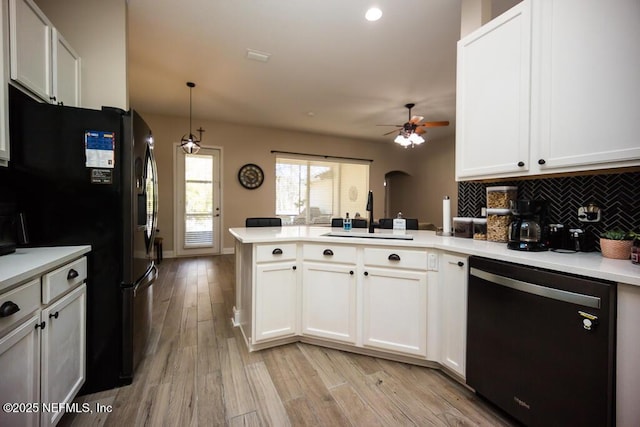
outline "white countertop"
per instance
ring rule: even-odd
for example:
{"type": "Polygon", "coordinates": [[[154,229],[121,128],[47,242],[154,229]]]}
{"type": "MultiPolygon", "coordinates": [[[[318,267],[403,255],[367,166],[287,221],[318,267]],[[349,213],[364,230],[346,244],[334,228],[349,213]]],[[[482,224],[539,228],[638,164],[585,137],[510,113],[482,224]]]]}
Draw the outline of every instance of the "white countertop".
{"type": "MultiPolygon", "coordinates": [[[[640,265],[633,264],[628,260],[615,260],[602,257],[599,252],[561,253],[551,251],[539,252],[528,252],[507,249],[506,244],[462,238],[436,236],[434,231],[421,231],[407,230],[406,234],[413,236],[413,240],[378,239],[369,237],[366,229],[353,229],[349,232],[355,237],[337,237],[327,236],[323,234],[342,230],[337,228],[305,226],[285,226],[277,227],[232,228],[228,231],[241,243],[266,243],[280,241],[300,241],[355,244],[425,248],[433,248],[470,255],[475,255],[547,269],[640,286],[640,265]]],[[[376,229],[376,234],[394,234],[393,230],[376,229]]]]}
{"type": "Polygon", "coordinates": [[[69,246],[53,247],[31,248],[18,248],[15,253],[0,256],[0,292],[1,292],[33,277],[39,276],[46,272],[75,259],[91,251],[91,246],[85,245],[80,246],[69,246]]]}

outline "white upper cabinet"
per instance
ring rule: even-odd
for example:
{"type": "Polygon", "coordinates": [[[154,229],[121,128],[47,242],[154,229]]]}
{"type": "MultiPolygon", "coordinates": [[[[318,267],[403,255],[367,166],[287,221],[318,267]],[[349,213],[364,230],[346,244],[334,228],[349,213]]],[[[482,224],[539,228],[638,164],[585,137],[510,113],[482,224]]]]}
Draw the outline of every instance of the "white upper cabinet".
{"type": "Polygon", "coordinates": [[[46,101],[53,97],[51,62],[51,36],[52,24],[32,0],[10,0],[10,30],[11,78],[24,86],[46,101]]]}
{"type": "Polygon", "coordinates": [[[9,6],[10,16],[10,48],[11,78],[45,101],[53,103],[75,106],[80,106],[80,58],[60,35],[48,19],[32,0],[10,0],[9,6]]]}
{"type": "Polygon", "coordinates": [[[640,3],[636,0],[617,0],[613,3],[594,0],[548,0],[536,2],[525,0],[458,42],[456,180],[536,175],[549,173],[570,172],[640,165],[640,100],[640,49],[636,46],[640,36],[640,3]]]}
{"type": "Polygon", "coordinates": [[[530,135],[529,128],[530,104],[531,18],[529,2],[524,1],[458,42],[457,97],[456,142],[456,175],[458,179],[463,178],[506,173],[520,173],[528,170],[530,135]]]}
{"type": "Polygon", "coordinates": [[[54,59],[53,76],[53,91],[56,104],[80,107],[81,67],[81,62],[80,57],[58,31],[54,28],[52,32],[52,54],[54,59]]]}
{"type": "Polygon", "coordinates": [[[617,0],[613,2],[604,2],[597,0],[546,0],[535,2],[533,10],[537,18],[533,31],[539,47],[534,52],[534,73],[532,123],[538,151],[531,159],[541,163],[541,172],[551,169],[555,172],[558,168],[585,169],[625,166],[625,160],[640,165],[640,30],[640,0],[617,0]]]}

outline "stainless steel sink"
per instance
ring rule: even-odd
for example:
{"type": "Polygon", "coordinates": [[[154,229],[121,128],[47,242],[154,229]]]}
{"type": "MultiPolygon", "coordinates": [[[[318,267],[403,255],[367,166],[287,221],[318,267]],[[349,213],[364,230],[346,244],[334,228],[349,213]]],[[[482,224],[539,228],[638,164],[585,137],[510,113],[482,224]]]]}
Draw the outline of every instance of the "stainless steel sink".
{"type": "Polygon", "coordinates": [[[413,240],[414,236],[409,234],[403,234],[381,233],[369,233],[365,231],[360,232],[351,230],[353,231],[334,231],[327,233],[323,234],[323,236],[335,237],[358,238],[390,239],[397,240],[413,240]]]}

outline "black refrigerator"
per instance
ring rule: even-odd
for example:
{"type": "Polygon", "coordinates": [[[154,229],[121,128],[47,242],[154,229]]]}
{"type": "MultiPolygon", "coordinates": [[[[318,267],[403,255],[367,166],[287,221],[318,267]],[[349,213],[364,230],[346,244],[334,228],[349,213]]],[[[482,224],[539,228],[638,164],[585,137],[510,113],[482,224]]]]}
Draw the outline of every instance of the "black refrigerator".
{"type": "Polygon", "coordinates": [[[157,277],[157,270],[152,257],[157,215],[157,176],[151,131],[139,114],[105,106],[101,111],[39,103],[10,84],[9,97],[11,160],[8,169],[2,172],[4,199],[13,200],[26,219],[29,235],[29,246],[91,245],[92,250],[88,255],[87,302],[87,362],[86,381],[80,394],[96,392],[131,383],[135,369],[144,355],[151,327],[153,284],[157,277]]]}

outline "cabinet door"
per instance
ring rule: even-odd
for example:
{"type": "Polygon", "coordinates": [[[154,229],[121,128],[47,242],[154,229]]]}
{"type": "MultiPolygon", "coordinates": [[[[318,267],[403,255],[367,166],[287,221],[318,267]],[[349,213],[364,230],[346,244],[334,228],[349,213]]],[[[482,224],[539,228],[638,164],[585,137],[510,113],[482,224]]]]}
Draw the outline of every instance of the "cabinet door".
{"type": "Polygon", "coordinates": [[[464,377],[465,373],[467,304],[468,257],[444,253],[440,265],[440,273],[441,319],[441,338],[442,364],[464,377]]]}
{"type": "Polygon", "coordinates": [[[366,268],[363,274],[363,345],[369,347],[426,357],[427,327],[427,273],[389,269],[375,268],[366,268]]]}
{"type": "MultiPolygon", "coordinates": [[[[40,380],[40,335],[36,326],[40,320],[40,313],[39,311],[0,339],[0,370],[2,377],[0,381],[0,402],[5,403],[23,403],[27,404],[39,402],[40,380]]],[[[13,412],[0,411],[0,426],[38,426],[40,413],[36,411],[27,412],[26,407],[19,411],[13,412]]]]}
{"type": "Polygon", "coordinates": [[[55,28],[52,31],[53,62],[52,66],[53,74],[53,87],[54,101],[60,105],[80,107],[81,103],[80,95],[81,71],[80,57],[71,47],[55,28]]]}
{"type": "Polygon", "coordinates": [[[52,96],[51,63],[51,32],[52,26],[50,22],[33,0],[10,0],[10,49],[11,77],[49,103],[52,96]]]}
{"type": "Polygon", "coordinates": [[[339,265],[327,263],[319,263],[305,262],[303,270],[302,311],[302,334],[355,344],[356,338],[356,284],[355,265],[339,265]]]}
{"type": "Polygon", "coordinates": [[[523,173],[529,169],[530,120],[531,15],[529,1],[524,1],[458,42],[456,145],[456,179],[494,175],[523,173]]]}
{"type": "Polygon", "coordinates": [[[254,332],[253,343],[294,335],[296,331],[297,281],[298,274],[296,265],[292,262],[284,263],[263,264],[256,267],[256,275],[254,299],[255,314],[254,319],[254,332]]]}
{"type": "MultiPolygon", "coordinates": [[[[85,360],[86,334],[86,285],[83,284],[46,308],[42,310],[42,321],[46,322],[46,326],[42,331],[42,353],[41,370],[42,374],[41,393],[41,403],[70,403],[84,383],[86,364],[85,360]]],[[[41,426],[55,425],[64,413],[42,411],[41,426]]]]}
{"type": "Polygon", "coordinates": [[[0,93],[0,166],[7,166],[10,158],[8,127],[8,106],[7,81],[6,67],[9,64],[5,61],[7,49],[8,37],[6,37],[6,28],[7,7],[5,2],[0,3],[0,93]]]}
{"type": "Polygon", "coordinates": [[[533,11],[535,15],[534,40],[540,41],[540,49],[535,51],[534,62],[540,64],[534,82],[539,82],[539,88],[534,87],[534,112],[532,126],[541,130],[534,138],[539,141],[540,153],[534,160],[544,160],[540,170],[568,167],[571,171],[640,164],[640,51],[637,44],[640,39],[640,2],[636,0],[618,0],[612,3],[595,0],[546,0],[536,2],[533,11]]]}

